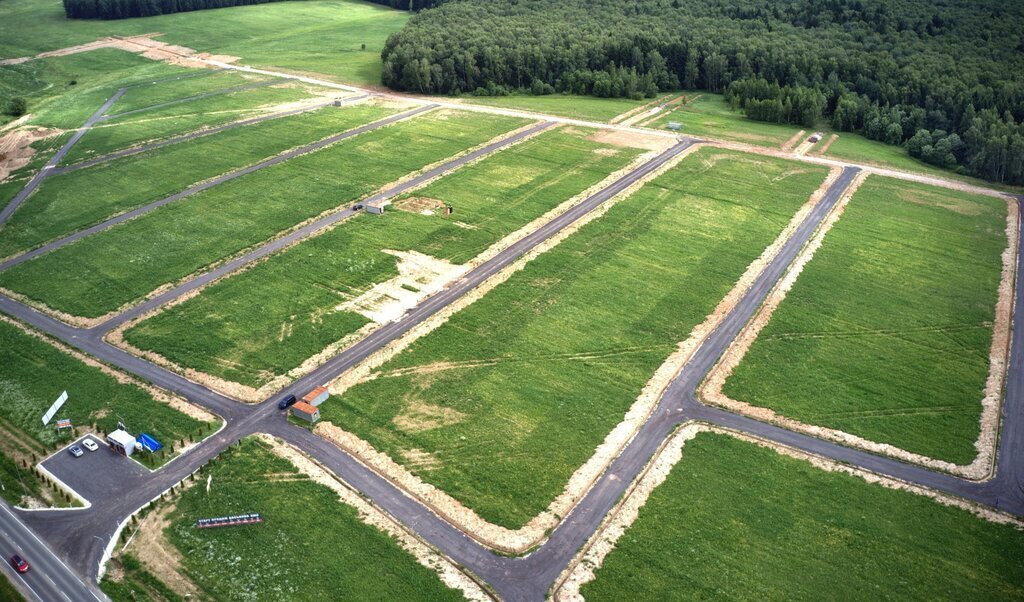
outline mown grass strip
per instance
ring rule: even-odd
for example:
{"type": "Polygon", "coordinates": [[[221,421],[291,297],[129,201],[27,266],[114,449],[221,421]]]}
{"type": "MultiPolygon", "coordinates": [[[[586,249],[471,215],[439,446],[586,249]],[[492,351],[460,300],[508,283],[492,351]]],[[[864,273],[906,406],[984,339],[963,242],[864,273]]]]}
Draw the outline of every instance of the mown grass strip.
{"type": "Polygon", "coordinates": [[[167,147],[94,167],[49,178],[23,205],[0,230],[0,256],[7,256],[103,221],[108,218],[178,192],[193,184],[257,162],[287,150],[389,115],[393,110],[369,103],[340,109],[329,107],[313,112],[227,131],[178,146],[167,147]]]}
{"type": "Polygon", "coordinates": [[[0,274],[0,284],[59,310],[85,317],[101,316],[139,298],[163,284],[177,280],[331,208],[345,204],[411,172],[525,124],[523,120],[444,111],[439,115],[406,121],[340,142],[319,152],[304,155],[206,190],[181,202],[169,204],[145,216],[80,241],[0,274]],[[56,290],[45,282],[58,273],[64,284],[56,290]]]}
{"type": "Polygon", "coordinates": [[[567,132],[551,131],[459,170],[414,193],[397,199],[396,206],[401,208],[411,196],[444,202],[456,211],[449,217],[396,210],[382,218],[364,215],[339,228],[297,246],[129,330],[125,336],[132,345],[160,353],[176,363],[256,388],[300,365],[305,360],[370,321],[358,313],[337,308],[342,299],[355,297],[376,283],[398,276],[398,259],[382,250],[417,251],[458,263],[466,262],[490,245],[628,164],[641,152],[635,149],[613,147],[588,140],[590,131],[567,132]]]}
{"type": "Polygon", "coordinates": [[[989,523],[961,509],[940,505],[929,498],[868,483],[851,475],[824,472],[803,461],[721,434],[700,434],[684,446],[681,459],[663,484],[656,489],[596,573],[596,579],[582,587],[581,592],[588,601],[636,599],[659,600],[687,598],[820,600],[825,599],[860,600],[894,599],[909,600],[962,599],[1019,600],[1024,594],[1024,534],[1012,526],[989,523]]]}
{"type": "Polygon", "coordinates": [[[250,83],[269,81],[270,78],[263,76],[247,76],[234,71],[199,70],[200,74],[181,79],[162,80],[134,85],[111,108],[110,115],[132,111],[209,92],[215,92],[250,83]]]}
{"type": "Polygon", "coordinates": [[[872,176],[862,186],[723,389],[731,398],[770,408],[786,416],[811,424],[826,426],[942,460],[965,464],[974,459],[984,387],[988,375],[992,328],[1006,236],[1006,200],[872,176]]]}
{"type": "Polygon", "coordinates": [[[375,377],[321,407],[323,417],[362,437],[421,477],[462,501],[490,522],[516,529],[546,508],[632,405],[650,376],[716,305],[825,179],[825,169],[708,148],[698,151],[545,254],[383,366],[375,377]]]}

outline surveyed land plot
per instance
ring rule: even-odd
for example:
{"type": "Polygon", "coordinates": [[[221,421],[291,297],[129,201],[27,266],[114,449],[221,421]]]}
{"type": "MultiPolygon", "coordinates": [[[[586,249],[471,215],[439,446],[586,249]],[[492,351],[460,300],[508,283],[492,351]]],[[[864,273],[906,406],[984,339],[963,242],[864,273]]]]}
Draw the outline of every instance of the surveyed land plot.
{"type": "Polygon", "coordinates": [[[708,315],[826,178],[826,169],[714,149],[701,149],[530,263],[472,305],[380,367],[373,377],[320,407],[324,418],[359,436],[495,524],[516,529],[544,510],[625,415],[655,371],[708,315]]]}
{"type": "Polygon", "coordinates": [[[693,136],[702,136],[748,143],[757,145],[778,147],[794,136],[801,129],[794,126],[766,123],[749,119],[740,111],[733,110],[720,94],[702,93],[687,93],[693,99],[665,113],[645,125],[655,129],[665,129],[670,122],[681,123],[680,133],[693,136]]]}
{"type": "MultiPolygon", "coordinates": [[[[330,487],[300,471],[292,462],[273,453],[263,440],[248,438],[205,471],[211,478],[209,492],[203,483],[184,490],[165,519],[143,523],[143,529],[156,529],[162,532],[138,534],[148,545],[166,549],[137,549],[143,564],[156,557],[161,560],[146,566],[167,584],[175,584],[178,595],[193,594],[205,599],[233,599],[242,591],[260,598],[369,600],[374,599],[461,600],[460,592],[446,587],[435,572],[421,564],[391,536],[366,523],[358,510],[346,503],[330,487]],[[257,512],[264,518],[262,523],[243,527],[196,529],[195,519],[257,512]],[[181,559],[178,566],[166,559],[181,559]]],[[[115,595],[125,586],[110,578],[102,583],[103,589],[115,595]]]]}
{"type": "MultiPolygon", "coordinates": [[[[120,420],[137,432],[146,432],[167,444],[197,433],[202,422],[173,408],[167,403],[155,399],[152,393],[131,383],[123,382],[97,365],[90,365],[5,320],[0,320],[0,400],[1,454],[11,461],[21,461],[33,451],[38,451],[60,440],[53,421],[48,425],[43,425],[40,419],[65,389],[70,396],[55,418],[69,418],[75,427],[86,427],[95,424],[100,432],[113,431],[120,420]]],[[[5,491],[13,492],[15,502],[29,477],[25,475],[11,481],[3,478],[12,472],[0,469],[5,491]]]]}
{"type": "Polygon", "coordinates": [[[219,71],[209,70],[190,73],[184,78],[137,85],[126,91],[111,107],[107,114],[113,115],[147,108],[199,95],[220,92],[240,86],[270,81],[272,77],[255,74],[250,74],[233,71],[219,71]]]}
{"type": "Polygon", "coordinates": [[[594,185],[632,161],[643,151],[591,141],[592,130],[552,130],[463,168],[395,201],[385,216],[360,215],[343,226],[301,244],[245,272],[224,281],[128,331],[125,339],[135,347],[157,352],[177,364],[248,386],[257,388],[299,366],[309,358],[375,320],[383,321],[401,312],[428,290],[495,242],[594,185]],[[448,216],[443,207],[451,207],[455,212],[448,216]]]}
{"type": "Polygon", "coordinates": [[[860,188],[723,388],[728,397],[773,410],[801,422],[828,427],[937,459],[963,464],[973,461],[990,362],[989,358],[1002,265],[1001,256],[1007,246],[1007,201],[872,176],[860,188]]]}
{"type": "Polygon", "coordinates": [[[93,126],[66,155],[61,165],[69,165],[108,154],[115,151],[169,138],[174,136],[229,123],[272,111],[278,106],[288,107],[305,100],[312,100],[317,94],[322,94],[324,89],[287,81],[282,83],[205,98],[103,121],[93,126]]]}
{"type": "Polygon", "coordinates": [[[529,123],[520,119],[443,111],[353,137],[316,152],[306,154],[220,185],[10,269],[0,276],[1,284],[54,309],[77,316],[99,317],[147,294],[163,284],[173,282],[330,209],[344,205],[410,173],[529,123]],[[48,284],[56,276],[64,283],[55,289],[48,284]]]}
{"type": "Polygon", "coordinates": [[[692,598],[758,599],[900,599],[973,598],[1014,601],[1024,595],[1024,533],[1011,525],[993,524],[959,508],[943,506],[930,498],[869,483],[856,476],[819,470],[807,462],[722,434],[699,434],[683,446],[682,457],[663,483],[657,487],[598,569],[594,580],[580,588],[586,600],[677,599],[682,591],[692,598]]]}
{"type": "Polygon", "coordinates": [[[304,145],[394,113],[395,109],[372,103],[364,103],[343,108],[327,107],[311,112],[233,129],[196,140],[155,150],[49,178],[0,229],[0,256],[7,256],[95,224],[121,213],[174,194],[194,184],[271,157],[289,149],[304,145]]]}

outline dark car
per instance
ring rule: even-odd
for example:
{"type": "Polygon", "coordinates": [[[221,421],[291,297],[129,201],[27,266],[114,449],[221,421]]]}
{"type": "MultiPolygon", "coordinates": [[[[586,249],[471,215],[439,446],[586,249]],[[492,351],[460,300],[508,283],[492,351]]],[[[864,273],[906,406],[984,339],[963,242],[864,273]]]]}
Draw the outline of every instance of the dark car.
{"type": "Polygon", "coordinates": [[[364,205],[362,204],[357,204],[352,207],[352,210],[356,211],[360,210],[364,208],[364,205]]]}
{"type": "Polygon", "coordinates": [[[23,558],[16,554],[10,558],[10,562],[11,566],[19,573],[24,573],[28,572],[29,568],[29,564],[23,558]]]}
{"type": "Polygon", "coordinates": [[[279,409],[283,410],[293,405],[298,401],[295,395],[289,395],[278,402],[279,409]]]}

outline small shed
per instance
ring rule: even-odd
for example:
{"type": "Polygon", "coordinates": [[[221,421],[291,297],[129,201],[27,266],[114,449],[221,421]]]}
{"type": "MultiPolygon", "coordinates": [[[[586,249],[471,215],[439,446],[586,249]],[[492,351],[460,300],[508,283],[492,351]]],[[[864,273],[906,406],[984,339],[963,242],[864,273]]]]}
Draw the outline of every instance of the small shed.
{"type": "Polygon", "coordinates": [[[317,407],[329,398],[329,391],[324,386],[318,386],[302,397],[301,401],[306,403],[312,406],[317,407]]]}
{"type": "Polygon", "coordinates": [[[682,128],[682,124],[678,122],[669,122],[667,126],[669,130],[678,131],[682,128]]]}
{"type": "Polygon", "coordinates": [[[131,434],[121,429],[119,429],[112,432],[107,435],[107,442],[111,448],[122,455],[129,456],[133,454],[137,446],[137,441],[131,434]]]}
{"type": "Polygon", "coordinates": [[[292,415],[307,421],[313,423],[320,419],[319,409],[303,401],[299,401],[291,407],[292,415]]]}

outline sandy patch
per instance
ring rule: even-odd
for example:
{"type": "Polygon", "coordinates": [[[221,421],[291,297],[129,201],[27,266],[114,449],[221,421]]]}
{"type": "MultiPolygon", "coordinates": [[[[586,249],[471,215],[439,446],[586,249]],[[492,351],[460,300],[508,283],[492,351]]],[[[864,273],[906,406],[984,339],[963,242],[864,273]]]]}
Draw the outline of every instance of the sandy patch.
{"type": "Polygon", "coordinates": [[[399,275],[383,282],[376,284],[364,293],[335,307],[334,311],[357,313],[379,324],[397,320],[429,296],[441,290],[450,282],[464,275],[470,269],[465,265],[458,265],[414,251],[397,251],[386,249],[382,251],[397,258],[399,275]]]}
{"type": "Polygon", "coordinates": [[[487,601],[491,600],[481,585],[469,574],[456,566],[452,560],[419,538],[345,482],[309,457],[294,448],[262,433],[260,438],[269,444],[273,453],[289,461],[301,472],[315,482],[327,486],[337,494],[340,501],[356,509],[362,521],[388,534],[405,550],[414,556],[420,564],[434,571],[447,586],[461,591],[466,598],[473,601],[487,601]]]}
{"type": "Polygon", "coordinates": [[[914,463],[974,480],[988,479],[994,470],[1003,387],[1005,380],[1011,334],[1018,238],[1018,204],[1012,201],[1008,202],[1006,231],[1009,243],[1002,256],[1002,276],[998,291],[993,337],[990,353],[990,371],[981,405],[980,433],[975,445],[977,455],[969,465],[959,465],[910,452],[891,445],[874,442],[839,430],[810,425],[782,416],[772,410],[729,398],[722,391],[725,382],[743,358],[821,244],[830,228],[836,223],[855,192],[869,173],[863,170],[857,177],[779,282],[769,294],[761,308],[735,340],[712,370],[698,392],[703,401],[802,433],[914,463]]]}
{"type": "Polygon", "coordinates": [[[644,149],[654,151],[663,151],[675,144],[675,140],[659,136],[648,135],[642,132],[633,131],[602,129],[587,137],[588,140],[613,146],[644,149]]]}
{"type": "MultiPolygon", "coordinates": [[[[132,553],[144,567],[177,594],[187,599],[198,596],[201,590],[188,578],[183,568],[184,557],[167,539],[164,532],[170,525],[169,516],[176,506],[173,502],[163,505],[159,505],[142,519],[132,539],[122,551],[132,553]]],[[[183,487],[189,487],[194,483],[186,481],[183,487]]]]}
{"type": "MultiPolygon", "coordinates": [[[[158,33],[149,33],[129,37],[111,36],[87,43],[40,53],[34,56],[0,60],[0,65],[9,65],[23,63],[33,59],[65,56],[105,48],[115,48],[141,55],[148,59],[195,68],[214,68],[198,59],[212,59],[209,55],[197,55],[195,51],[189,48],[167,44],[151,39],[164,34],[158,33]]],[[[238,60],[237,57],[218,57],[220,61],[229,63],[238,60]]]]}
{"type": "Polygon", "coordinates": [[[860,478],[869,483],[928,497],[943,505],[959,508],[991,522],[1012,525],[1018,529],[1024,529],[1024,522],[1010,515],[948,495],[807,453],[769,441],[702,423],[690,422],[680,427],[659,449],[645,468],[626,491],[618,505],[610,512],[597,530],[556,581],[553,599],[559,602],[579,602],[583,600],[579,590],[584,584],[593,581],[596,573],[609,553],[614,550],[617,542],[633,523],[654,490],[666,480],[673,467],[682,459],[684,445],[700,433],[712,433],[731,436],[770,449],[782,455],[805,461],[824,471],[845,473],[860,478]]]}
{"type": "Polygon", "coordinates": [[[402,412],[393,418],[393,423],[405,432],[412,433],[421,432],[458,423],[465,419],[466,415],[453,408],[428,403],[419,398],[416,392],[411,392],[404,397],[405,404],[402,412]]]}
{"type": "Polygon", "coordinates": [[[63,130],[34,127],[25,127],[12,130],[0,138],[0,182],[4,181],[11,173],[27,165],[35,153],[35,149],[31,145],[36,141],[61,134],[63,130]]]}
{"type": "Polygon", "coordinates": [[[413,196],[395,202],[393,205],[395,209],[412,213],[422,214],[427,211],[435,211],[439,212],[446,206],[444,201],[427,197],[413,196]]]}
{"type": "Polygon", "coordinates": [[[785,151],[791,150],[803,137],[807,132],[804,130],[800,130],[796,133],[788,140],[781,145],[781,149],[785,151]]]}

